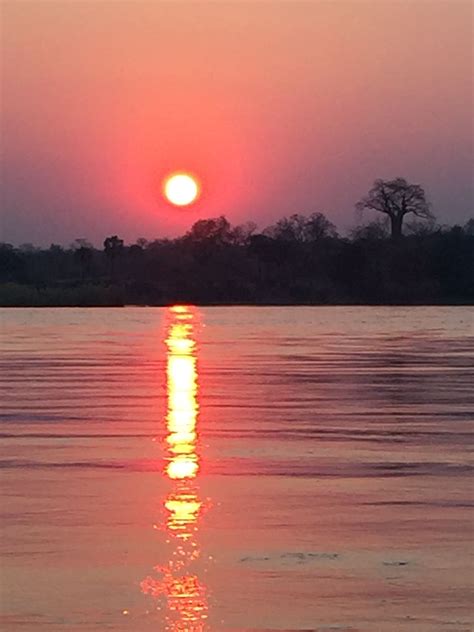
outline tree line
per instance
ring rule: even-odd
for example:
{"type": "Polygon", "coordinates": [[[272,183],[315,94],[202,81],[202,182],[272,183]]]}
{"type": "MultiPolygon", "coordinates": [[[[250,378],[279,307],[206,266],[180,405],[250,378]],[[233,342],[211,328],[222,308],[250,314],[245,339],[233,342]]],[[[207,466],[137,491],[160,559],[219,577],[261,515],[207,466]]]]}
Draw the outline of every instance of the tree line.
{"type": "Polygon", "coordinates": [[[360,225],[345,237],[339,235],[335,226],[323,213],[295,214],[283,218],[260,232],[252,222],[233,227],[224,216],[197,221],[186,234],[174,239],[139,240],[127,246],[116,234],[104,239],[102,250],[95,248],[86,239],[76,239],[68,249],[55,244],[44,250],[28,244],[18,248],[0,243],[0,305],[103,305],[146,304],[159,305],[180,302],[208,304],[385,304],[474,303],[474,218],[462,226],[438,226],[422,188],[399,178],[390,181],[377,180],[371,190],[356,205],[359,213],[376,212],[380,218],[360,225]]]}

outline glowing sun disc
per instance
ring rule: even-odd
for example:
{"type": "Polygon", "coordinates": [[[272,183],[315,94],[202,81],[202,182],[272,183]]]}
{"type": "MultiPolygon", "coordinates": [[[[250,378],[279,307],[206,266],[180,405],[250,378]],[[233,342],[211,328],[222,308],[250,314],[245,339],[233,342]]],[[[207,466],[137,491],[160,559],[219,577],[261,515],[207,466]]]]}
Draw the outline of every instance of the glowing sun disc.
{"type": "Polygon", "coordinates": [[[190,204],[196,200],[200,192],[200,188],[197,180],[189,174],[185,173],[178,173],[170,176],[164,181],[164,195],[169,202],[177,206],[185,206],[190,204]]]}

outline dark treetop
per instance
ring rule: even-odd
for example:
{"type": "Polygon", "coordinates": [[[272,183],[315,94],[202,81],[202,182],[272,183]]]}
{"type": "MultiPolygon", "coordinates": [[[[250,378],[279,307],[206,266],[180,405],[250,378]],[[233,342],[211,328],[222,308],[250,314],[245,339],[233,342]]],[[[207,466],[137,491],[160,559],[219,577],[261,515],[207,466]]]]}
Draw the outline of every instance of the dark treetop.
{"type": "Polygon", "coordinates": [[[232,227],[225,217],[198,220],[184,236],[174,239],[139,240],[128,246],[116,235],[105,238],[102,249],[96,249],[85,239],[77,239],[68,249],[53,244],[49,249],[39,249],[27,244],[17,248],[7,244],[0,244],[0,304],[9,306],[22,305],[81,305],[164,304],[180,302],[207,304],[380,304],[474,303],[474,219],[469,220],[465,226],[441,227],[436,225],[422,188],[399,178],[389,181],[377,180],[368,194],[357,205],[358,210],[377,211],[381,218],[356,228],[348,238],[339,237],[334,225],[321,213],[306,215],[293,214],[258,233],[253,223],[232,227]]]}

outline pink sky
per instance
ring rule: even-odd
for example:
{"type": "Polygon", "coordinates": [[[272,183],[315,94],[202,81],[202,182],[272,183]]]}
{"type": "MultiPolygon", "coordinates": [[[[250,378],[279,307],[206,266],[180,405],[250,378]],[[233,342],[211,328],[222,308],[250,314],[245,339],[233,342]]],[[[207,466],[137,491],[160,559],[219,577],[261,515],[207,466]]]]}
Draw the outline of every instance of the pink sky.
{"type": "Polygon", "coordinates": [[[107,234],[117,233],[128,241],[181,234],[198,218],[225,214],[233,224],[252,220],[262,228],[287,213],[322,211],[343,231],[355,224],[354,204],[376,178],[405,177],[424,186],[441,223],[464,222],[472,213],[473,104],[472,99],[472,6],[470,2],[385,1],[283,2],[113,2],[25,2],[3,1],[2,40],[2,241],[68,244],[77,237],[85,237],[99,245],[107,234]],[[204,191],[200,202],[188,210],[172,209],[160,196],[161,181],[167,172],[186,168],[200,175],[204,191]]]}

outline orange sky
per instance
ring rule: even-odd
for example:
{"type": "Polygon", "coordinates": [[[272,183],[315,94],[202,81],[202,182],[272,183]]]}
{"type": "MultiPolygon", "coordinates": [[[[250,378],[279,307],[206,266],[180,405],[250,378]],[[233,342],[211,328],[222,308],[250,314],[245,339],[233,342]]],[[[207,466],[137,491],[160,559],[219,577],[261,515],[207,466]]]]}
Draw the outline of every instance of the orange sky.
{"type": "Polygon", "coordinates": [[[48,244],[53,241],[67,244],[78,236],[100,244],[106,234],[117,233],[128,241],[143,236],[151,238],[182,233],[198,218],[225,214],[234,223],[252,220],[262,227],[287,213],[323,210],[342,230],[355,224],[354,204],[376,177],[403,176],[424,185],[442,222],[464,222],[472,212],[472,6],[470,2],[385,1],[369,2],[268,1],[250,2],[145,2],[139,1],[27,2],[3,1],[2,40],[2,120],[3,154],[2,187],[3,241],[48,244]],[[188,169],[201,176],[204,191],[200,202],[188,210],[172,209],[161,199],[161,180],[168,171],[188,169]]]}

